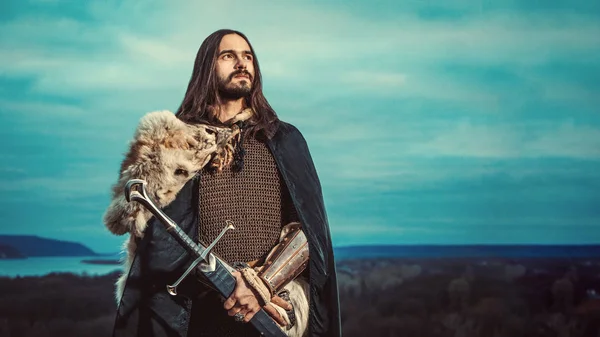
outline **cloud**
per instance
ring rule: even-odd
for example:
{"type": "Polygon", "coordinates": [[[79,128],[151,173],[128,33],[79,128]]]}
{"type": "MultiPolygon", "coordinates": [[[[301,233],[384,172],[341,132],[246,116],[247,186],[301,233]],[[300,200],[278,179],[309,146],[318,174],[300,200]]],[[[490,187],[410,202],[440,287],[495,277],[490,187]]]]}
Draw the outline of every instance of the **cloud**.
{"type": "Polygon", "coordinates": [[[576,125],[571,121],[557,125],[545,123],[540,125],[477,124],[467,121],[462,121],[448,130],[440,131],[429,141],[413,145],[408,152],[413,155],[430,156],[453,156],[476,157],[506,158],[541,157],[557,157],[590,158],[600,159],[600,128],[584,125],[576,125]]]}
{"type": "MultiPolygon", "coordinates": [[[[248,28],[250,38],[256,46],[268,80],[283,84],[319,81],[329,84],[355,82],[356,76],[375,72],[373,82],[404,83],[406,76],[432,84],[437,83],[430,73],[423,73],[424,68],[451,61],[483,65],[499,64],[531,65],[561,57],[580,58],[600,48],[600,24],[584,15],[553,16],[492,14],[488,16],[473,16],[458,21],[426,20],[413,13],[403,13],[388,21],[364,18],[344,12],[344,8],[330,9],[304,5],[273,6],[266,3],[256,2],[253,12],[263,16],[248,28]],[[314,77],[317,72],[326,76],[314,77]],[[284,27],[280,18],[286,18],[284,27]],[[561,25],[556,25],[558,19],[562,19],[561,25]],[[273,31],[272,26],[283,27],[273,31]],[[392,73],[401,72],[400,78],[392,73]]],[[[184,87],[200,40],[199,31],[208,34],[219,21],[212,14],[224,10],[232,22],[246,19],[246,12],[226,10],[239,7],[241,3],[229,1],[221,5],[208,6],[176,1],[168,10],[173,16],[158,15],[158,11],[143,7],[140,11],[147,15],[138,31],[127,24],[132,19],[122,14],[130,7],[140,10],[133,2],[124,2],[118,10],[95,5],[89,9],[95,18],[112,24],[101,24],[65,18],[45,17],[41,19],[30,16],[1,24],[0,30],[14,32],[2,41],[8,52],[0,56],[1,70],[12,76],[27,74],[39,76],[36,86],[39,91],[61,93],[67,91],[86,92],[111,89],[118,85],[121,90],[150,89],[161,87],[184,87]],[[42,45],[34,46],[28,41],[41,41],[42,45]]],[[[422,93],[427,85],[418,85],[418,91],[422,93]]],[[[408,82],[407,93],[414,93],[408,82]]],[[[144,17],[138,13],[133,18],[144,17]]]]}
{"type": "Polygon", "coordinates": [[[66,177],[62,178],[46,177],[41,178],[29,177],[16,180],[11,180],[3,179],[0,189],[4,194],[0,201],[17,201],[26,203],[33,199],[63,202],[67,199],[87,198],[91,195],[97,195],[101,193],[106,196],[107,204],[111,185],[116,181],[117,176],[109,176],[105,174],[101,176],[92,175],[81,177],[66,177]]]}
{"type": "MultiPolygon", "coordinates": [[[[454,209],[467,208],[478,200],[468,198],[469,191],[483,200],[478,206],[495,205],[505,189],[524,194],[523,204],[543,211],[538,194],[522,191],[538,175],[558,182],[546,191],[563,191],[581,205],[595,200],[589,190],[564,177],[575,176],[581,181],[597,181],[600,140],[597,112],[600,62],[594,57],[600,50],[600,23],[584,3],[575,4],[567,11],[550,4],[536,11],[523,11],[524,4],[465,1],[438,3],[420,1],[389,3],[384,9],[375,3],[276,3],[264,1],[246,2],[229,0],[211,4],[183,1],[65,3],[61,2],[17,2],[0,23],[0,71],[3,75],[0,93],[0,119],[7,127],[0,132],[0,140],[7,145],[0,153],[7,163],[0,171],[5,205],[14,206],[15,218],[21,212],[16,203],[30,197],[54,205],[73,205],[72,218],[83,224],[101,220],[100,205],[116,177],[119,162],[138,121],[145,112],[160,109],[176,109],[183,96],[200,42],[210,33],[225,26],[246,32],[256,49],[263,72],[267,97],[283,119],[299,126],[307,139],[321,177],[336,233],[347,240],[378,242],[391,229],[393,238],[442,238],[438,228],[423,227],[428,221],[447,224],[456,241],[484,217],[449,216],[454,209]],[[395,213],[403,203],[417,210],[395,213]],[[435,214],[425,218],[419,213],[431,208],[435,214]],[[342,215],[350,212],[354,219],[342,215]]],[[[56,225],[69,221],[65,207],[55,218],[56,225]]],[[[531,215],[513,220],[530,224],[531,215]]]]}
{"type": "Polygon", "coordinates": [[[355,71],[349,71],[341,74],[340,82],[352,85],[357,85],[363,88],[376,87],[374,88],[390,87],[394,88],[404,86],[407,80],[407,75],[399,73],[379,72],[355,71]]]}
{"type": "Polygon", "coordinates": [[[321,110],[323,117],[316,118],[316,124],[307,138],[319,173],[324,181],[324,188],[328,191],[352,186],[358,191],[370,186],[382,191],[399,186],[403,188],[421,188],[432,182],[456,179],[481,177],[486,175],[503,174],[517,178],[542,174],[571,175],[575,177],[583,177],[600,167],[600,126],[582,124],[569,120],[563,121],[557,120],[538,122],[485,122],[463,117],[457,121],[425,119],[419,122],[390,121],[380,113],[368,118],[358,119],[350,117],[338,121],[328,120],[330,113],[321,110]]]}
{"type": "Polygon", "coordinates": [[[441,244],[555,244],[559,242],[563,244],[596,244],[600,232],[597,225],[600,217],[574,221],[570,218],[557,219],[543,218],[536,219],[526,218],[521,218],[501,220],[488,219],[432,218],[424,218],[414,219],[400,217],[384,224],[368,219],[360,225],[348,226],[343,222],[337,223],[333,221],[331,233],[335,246],[367,245],[371,244],[378,245],[386,244],[397,245],[441,244]],[[540,230],[545,234],[540,236],[540,230]]]}

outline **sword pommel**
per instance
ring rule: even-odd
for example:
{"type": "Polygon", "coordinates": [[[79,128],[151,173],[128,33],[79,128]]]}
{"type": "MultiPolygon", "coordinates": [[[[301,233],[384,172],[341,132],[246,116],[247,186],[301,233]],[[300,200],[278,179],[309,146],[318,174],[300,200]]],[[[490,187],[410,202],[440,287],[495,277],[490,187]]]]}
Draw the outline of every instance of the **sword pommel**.
{"type": "Polygon", "coordinates": [[[126,182],[125,188],[125,197],[128,202],[132,202],[130,201],[141,198],[149,199],[148,198],[145,187],[147,183],[143,180],[139,179],[131,179],[126,182]]]}

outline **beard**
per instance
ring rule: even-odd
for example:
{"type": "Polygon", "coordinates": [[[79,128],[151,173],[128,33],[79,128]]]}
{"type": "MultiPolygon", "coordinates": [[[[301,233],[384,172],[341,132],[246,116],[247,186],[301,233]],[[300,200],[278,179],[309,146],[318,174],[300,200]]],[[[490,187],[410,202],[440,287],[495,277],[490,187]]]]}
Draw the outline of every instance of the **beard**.
{"type": "Polygon", "coordinates": [[[252,90],[252,84],[251,86],[252,76],[248,72],[242,71],[236,71],[231,74],[226,78],[219,78],[218,88],[221,98],[228,100],[236,100],[245,97],[249,96],[252,90]],[[233,77],[240,74],[246,74],[249,78],[236,83],[233,82],[233,77]]]}

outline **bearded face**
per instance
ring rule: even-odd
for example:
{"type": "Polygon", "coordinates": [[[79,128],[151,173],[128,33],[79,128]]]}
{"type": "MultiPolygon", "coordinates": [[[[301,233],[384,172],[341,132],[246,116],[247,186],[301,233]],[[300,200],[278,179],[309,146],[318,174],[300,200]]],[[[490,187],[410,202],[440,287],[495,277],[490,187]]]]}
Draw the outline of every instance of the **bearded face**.
{"type": "Polygon", "coordinates": [[[218,81],[218,87],[220,96],[227,100],[236,100],[247,96],[251,93],[254,76],[254,56],[247,42],[240,36],[236,34],[228,34],[223,37],[220,43],[215,68],[218,81]]]}
{"type": "Polygon", "coordinates": [[[236,100],[247,96],[251,93],[252,87],[252,82],[253,78],[251,74],[246,70],[236,70],[228,76],[224,77],[219,76],[218,87],[220,96],[225,99],[236,100]]]}

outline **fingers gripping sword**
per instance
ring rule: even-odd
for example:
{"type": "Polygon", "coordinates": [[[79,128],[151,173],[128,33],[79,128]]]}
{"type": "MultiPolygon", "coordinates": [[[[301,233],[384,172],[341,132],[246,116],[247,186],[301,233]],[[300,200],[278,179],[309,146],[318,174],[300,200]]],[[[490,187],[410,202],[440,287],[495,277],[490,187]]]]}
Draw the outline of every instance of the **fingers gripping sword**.
{"type": "MultiPolygon", "coordinates": [[[[198,269],[224,297],[228,298],[235,289],[236,281],[232,273],[234,269],[226,263],[211,253],[212,249],[227,231],[234,228],[230,221],[216,239],[207,247],[196,243],[171,219],[151,201],[146,192],[146,181],[139,179],[131,179],[126,183],[125,190],[125,197],[128,202],[137,201],[150,211],[165,227],[168,233],[174,237],[195,259],[181,277],[172,285],[167,285],[167,291],[174,296],[177,294],[177,287],[182,280],[192,271],[197,267],[198,269]]],[[[286,337],[286,335],[270,316],[261,308],[249,322],[260,332],[262,336],[277,337],[286,337]]]]}

